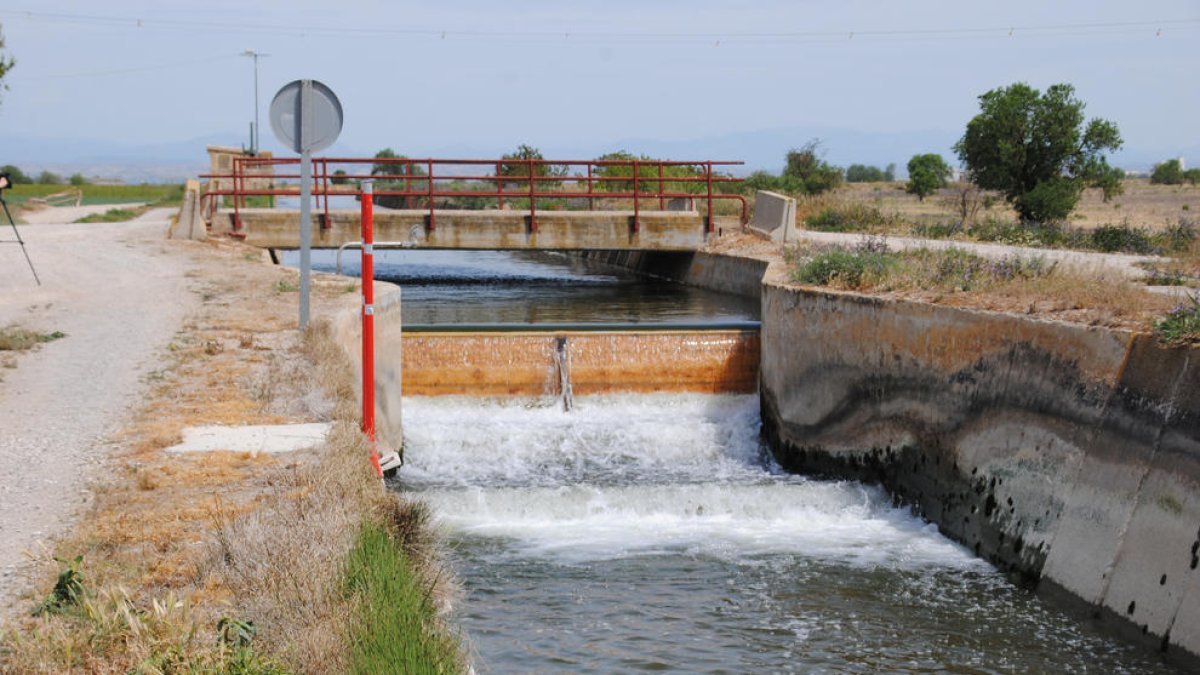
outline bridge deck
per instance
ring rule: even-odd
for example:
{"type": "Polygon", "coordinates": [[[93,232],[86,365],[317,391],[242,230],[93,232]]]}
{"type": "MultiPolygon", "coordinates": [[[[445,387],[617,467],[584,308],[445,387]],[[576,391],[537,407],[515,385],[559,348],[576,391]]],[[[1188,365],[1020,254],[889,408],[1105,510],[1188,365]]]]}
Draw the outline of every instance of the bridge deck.
{"type": "MultiPolygon", "coordinates": [[[[411,242],[419,248],[499,250],[543,249],[548,250],[642,250],[693,251],[702,247],[707,240],[706,226],[699,212],[641,210],[635,228],[633,211],[539,211],[533,224],[527,211],[489,210],[447,210],[437,211],[431,224],[429,210],[388,210],[377,208],[374,214],[375,240],[379,242],[411,242]]],[[[247,243],[266,248],[294,249],[299,247],[298,209],[241,209],[241,230],[247,243]]],[[[360,213],[358,209],[330,210],[328,223],[321,212],[313,214],[312,247],[317,248],[336,248],[348,242],[360,242],[360,213]]],[[[214,216],[212,227],[214,233],[234,231],[233,213],[221,212],[214,216]]]]}

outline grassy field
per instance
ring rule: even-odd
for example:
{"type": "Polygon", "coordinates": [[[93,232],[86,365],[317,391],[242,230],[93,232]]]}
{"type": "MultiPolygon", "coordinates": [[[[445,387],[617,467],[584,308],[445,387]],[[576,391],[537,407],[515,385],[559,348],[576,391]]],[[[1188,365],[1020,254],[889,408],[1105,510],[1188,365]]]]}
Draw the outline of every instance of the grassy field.
{"type": "Polygon", "coordinates": [[[5,193],[5,197],[13,206],[22,206],[31,198],[44,198],[50,195],[77,190],[82,192],[82,205],[169,202],[182,200],[183,184],[99,185],[85,185],[81,186],[59,185],[20,184],[5,193]]]}
{"type": "MultiPolygon", "coordinates": [[[[1124,193],[1105,203],[1099,190],[1086,190],[1071,217],[1070,225],[1088,229],[1108,224],[1126,223],[1135,227],[1157,229],[1176,222],[1180,217],[1196,219],[1200,214],[1200,186],[1186,185],[1153,185],[1146,179],[1129,179],[1123,182],[1124,193]]],[[[967,185],[956,184],[940,190],[922,201],[904,191],[904,183],[846,183],[831,195],[819,198],[833,202],[869,205],[888,215],[916,224],[939,224],[961,220],[961,196],[967,185]]],[[[1017,220],[1017,214],[997,195],[979,195],[975,219],[1017,220]]],[[[797,214],[802,221],[808,214],[797,214]]]]}

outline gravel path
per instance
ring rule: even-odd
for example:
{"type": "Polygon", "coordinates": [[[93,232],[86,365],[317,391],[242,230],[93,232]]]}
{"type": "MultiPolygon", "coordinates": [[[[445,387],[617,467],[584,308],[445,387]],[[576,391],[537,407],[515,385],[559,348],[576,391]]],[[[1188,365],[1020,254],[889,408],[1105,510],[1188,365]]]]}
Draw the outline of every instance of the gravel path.
{"type": "MultiPolygon", "coordinates": [[[[0,326],[15,324],[44,332],[63,331],[66,337],[16,356],[14,368],[0,368],[0,610],[9,610],[24,587],[30,553],[44,556],[55,536],[65,533],[88,496],[88,481],[101,475],[114,445],[109,437],[117,431],[144,389],[144,378],[159,366],[164,349],[196,302],[186,280],[188,256],[169,255],[165,232],[170,209],[154,209],[133,222],[113,224],[61,224],[80,216],[71,209],[39,211],[38,224],[18,226],[44,285],[37,288],[18,246],[0,243],[0,326]],[[56,210],[59,224],[48,223],[56,210]]],[[[14,238],[6,221],[0,229],[0,241],[14,238]]]]}

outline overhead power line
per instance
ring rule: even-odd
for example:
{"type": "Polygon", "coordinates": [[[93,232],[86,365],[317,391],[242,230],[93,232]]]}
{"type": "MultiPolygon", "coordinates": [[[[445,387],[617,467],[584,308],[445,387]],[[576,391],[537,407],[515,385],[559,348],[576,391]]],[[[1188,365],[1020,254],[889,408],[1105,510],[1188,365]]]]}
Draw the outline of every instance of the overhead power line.
{"type": "Polygon", "coordinates": [[[585,42],[708,42],[718,46],[722,43],[776,43],[848,41],[876,39],[931,40],[951,38],[966,38],[1138,34],[1160,37],[1164,32],[1200,29],[1200,18],[1182,18],[1151,20],[981,27],[741,32],[581,31],[524,31],[433,28],[308,26],[267,23],[151,18],[40,11],[0,10],[0,15],[42,22],[143,29],[177,29],[244,34],[266,34],[299,37],[418,37],[441,40],[452,39],[474,39],[513,42],[579,41],[585,42]]]}

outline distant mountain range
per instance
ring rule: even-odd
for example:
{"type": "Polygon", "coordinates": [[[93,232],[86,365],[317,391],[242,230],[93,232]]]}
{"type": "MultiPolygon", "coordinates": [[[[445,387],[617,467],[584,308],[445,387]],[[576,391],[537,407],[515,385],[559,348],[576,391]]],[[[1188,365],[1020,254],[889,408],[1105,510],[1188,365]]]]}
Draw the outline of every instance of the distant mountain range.
{"type": "MultiPolygon", "coordinates": [[[[782,167],[786,150],[819,138],[827,160],[841,167],[856,163],[881,166],[894,162],[902,176],[907,159],[917,153],[938,152],[953,163],[951,147],[962,132],[923,130],[903,132],[873,132],[823,127],[797,127],[733,133],[689,140],[664,140],[634,137],[603,144],[539,144],[536,139],[515,138],[510,142],[491,144],[443,144],[418,141],[408,148],[390,139],[368,149],[351,147],[339,142],[323,154],[347,156],[369,156],[385,145],[410,156],[457,157],[498,157],[523,142],[537,145],[547,158],[586,159],[617,150],[670,159],[743,160],[746,165],[736,173],[743,175],[762,168],[777,173],[782,167]]],[[[27,173],[49,170],[65,176],[78,172],[90,177],[118,178],[127,182],[175,182],[208,171],[205,145],[244,146],[247,140],[234,134],[218,134],[167,143],[141,144],[91,139],[36,138],[0,134],[0,164],[15,164],[27,173]]],[[[1112,163],[1130,171],[1147,171],[1156,163],[1172,157],[1184,157],[1188,166],[1200,165],[1200,143],[1174,148],[1129,146],[1113,156],[1112,163]]],[[[279,151],[272,141],[265,149],[279,151]]]]}

